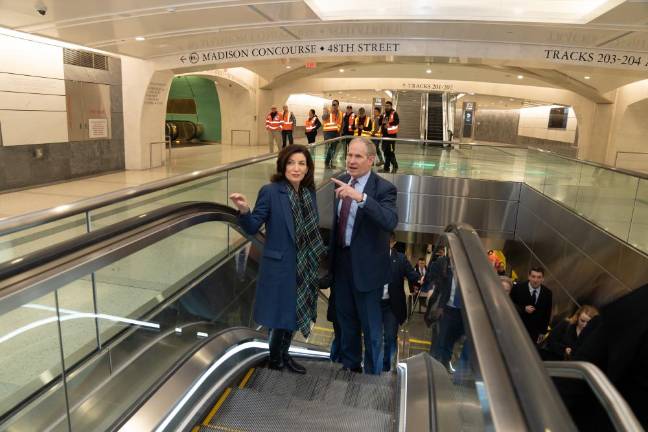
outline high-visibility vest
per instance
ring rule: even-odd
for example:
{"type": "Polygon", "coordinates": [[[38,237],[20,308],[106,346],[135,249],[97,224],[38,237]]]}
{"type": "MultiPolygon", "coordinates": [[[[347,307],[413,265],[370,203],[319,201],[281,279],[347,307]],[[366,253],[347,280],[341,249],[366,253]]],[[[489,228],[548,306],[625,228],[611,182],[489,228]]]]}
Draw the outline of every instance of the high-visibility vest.
{"type": "Polygon", "coordinates": [[[391,125],[394,120],[394,114],[395,112],[396,111],[392,110],[386,125],[387,134],[389,135],[393,135],[398,133],[399,129],[399,125],[391,125]]]}
{"type": "Polygon", "coordinates": [[[271,111],[266,117],[266,120],[265,125],[266,129],[272,131],[277,130],[281,130],[282,128],[282,122],[281,117],[280,117],[278,112],[273,115],[271,111]]]}
{"type": "Polygon", "coordinates": [[[377,117],[378,121],[374,116],[373,132],[373,136],[377,137],[381,137],[382,135],[382,119],[383,115],[381,113],[381,115],[377,117]]]}
{"type": "Polygon", "coordinates": [[[331,112],[328,119],[323,125],[323,130],[326,131],[332,131],[339,132],[341,127],[341,117],[337,111],[337,113],[331,112]]]}
{"type": "Polygon", "coordinates": [[[355,113],[352,113],[349,115],[347,127],[348,132],[353,132],[354,130],[353,126],[354,126],[356,117],[355,113]]]}
{"type": "Polygon", "coordinates": [[[289,112],[287,113],[283,113],[283,117],[281,125],[282,130],[291,131],[293,130],[293,123],[291,120],[292,114],[293,113],[289,112]]]}
{"type": "Polygon", "coordinates": [[[317,118],[317,116],[313,116],[313,118],[311,119],[307,118],[305,122],[305,128],[306,132],[313,132],[311,131],[315,130],[315,126],[317,118]]]}
{"type": "Polygon", "coordinates": [[[363,125],[361,133],[360,134],[359,126],[358,128],[359,124],[360,117],[356,117],[354,124],[355,126],[355,130],[354,135],[357,136],[371,136],[372,134],[371,128],[369,127],[371,120],[369,116],[365,116],[364,125],[363,125]]]}

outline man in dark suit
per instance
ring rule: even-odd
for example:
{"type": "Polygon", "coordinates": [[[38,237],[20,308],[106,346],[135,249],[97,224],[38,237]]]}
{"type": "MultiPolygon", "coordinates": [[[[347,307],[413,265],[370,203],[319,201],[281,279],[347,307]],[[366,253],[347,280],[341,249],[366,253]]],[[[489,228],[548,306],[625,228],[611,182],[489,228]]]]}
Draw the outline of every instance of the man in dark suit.
{"type": "Polygon", "coordinates": [[[391,274],[389,283],[384,286],[381,303],[384,336],[383,359],[383,372],[390,371],[397,349],[398,327],[405,322],[407,315],[407,311],[406,298],[404,288],[404,278],[407,278],[411,287],[419,281],[419,274],[414,270],[404,254],[395,249],[396,239],[395,233],[392,232],[390,236],[390,270],[391,274]]]}
{"type": "Polygon", "coordinates": [[[510,293],[510,297],[514,304],[533,342],[537,344],[540,338],[547,330],[552,311],[552,294],[551,290],[542,284],[544,280],[544,269],[541,267],[534,267],[529,271],[528,280],[514,285],[510,293]]]}
{"type": "Polygon", "coordinates": [[[358,372],[362,370],[362,336],[364,336],[364,369],[366,373],[379,374],[382,370],[382,314],[380,302],[384,286],[389,280],[390,259],[389,254],[389,233],[395,229],[398,222],[396,203],[397,192],[395,186],[371,171],[376,155],[374,145],[364,137],[357,137],[350,142],[346,160],[347,173],[332,181],[336,184],[334,210],[334,219],[330,249],[333,302],[340,331],[340,356],[344,368],[358,372]]]}
{"type": "Polygon", "coordinates": [[[418,276],[418,280],[414,284],[410,284],[410,292],[411,296],[410,299],[413,299],[411,306],[413,311],[418,302],[419,314],[421,311],[421,305],[426,303],[427,299],[427,291],[423,292],[421,288],[427,272],[427,267],[425,262],[425,258],[422,257],[418,259],[416,266],[415,265],[414,270],[418,276]]]}

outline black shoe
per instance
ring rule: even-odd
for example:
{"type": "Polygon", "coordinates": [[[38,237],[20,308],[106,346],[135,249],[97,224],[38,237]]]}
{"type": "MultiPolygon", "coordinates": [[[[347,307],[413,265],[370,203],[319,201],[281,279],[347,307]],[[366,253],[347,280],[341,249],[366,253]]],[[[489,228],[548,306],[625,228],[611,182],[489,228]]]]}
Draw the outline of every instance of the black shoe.
{"type": "Polygon", "coordinates": [[[284,364],[287,369],[292,372],[299,374],[306,374],[306,368],[300,364],[296,362],[292,356],[287,356],[285,357],[284,358],[284,364]]]}
{"type": "Polygon", "coordinates": [[[267,367],[272,370],[276,370],[278,371],[283,370],[286,365],[283,361],[279,361],[273,360],[269,358],[267,363],[267,367]]]}
{"type": "Polygon", "coordinates": [[[340,371],[347,372],[361,373],[363,372],[362,367],[358,367],[349,369],[350,368],[344,367],[343,366],[340,370],[340,371]]]}

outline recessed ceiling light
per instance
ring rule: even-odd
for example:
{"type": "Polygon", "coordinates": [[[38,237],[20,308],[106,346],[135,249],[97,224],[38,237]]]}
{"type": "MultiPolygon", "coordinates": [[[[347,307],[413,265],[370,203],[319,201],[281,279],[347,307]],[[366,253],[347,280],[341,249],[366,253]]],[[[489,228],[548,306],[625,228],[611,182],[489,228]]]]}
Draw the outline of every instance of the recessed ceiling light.
{"type": "Polygon", "coordinates": [[[138,41],[143,41],[147,40],[144,38],[146,37],[139,36],[135,37],[135,40],[138,41]]]}
{"type": "Polygon", "coordinates": [[[286,65],[285,68],[287,69],[291,69],[291,66],[290,65],[286,65]]]}
{"type": "Polygon", "coordinates": [[[517,75],[517,79],[522,79],[525,77],[522,75],[517,75]]]}
{"type": "Polygon", "coordinates": [[[591,79],[591,77],[589,76],[584,76],[584,79],[587,80],[591,79]]]}
{"type": "Polygon", "coordinates": [[[432,70],[431,69],[427,69],[426,72],[427,74],[431,74],[432,72],[432,70]]]}
{"type": "Polygon", "coordinates": [[[173,13],[176,12],[176,8],[174,7],[169,7],[165,10],[169,13],[173,13]]]}
{"type": "Polygon", "coordinates": [[[345,70],[341,68],[340,70],[339,68],[339,72],[342,73],[345,71],[345,70]]]}

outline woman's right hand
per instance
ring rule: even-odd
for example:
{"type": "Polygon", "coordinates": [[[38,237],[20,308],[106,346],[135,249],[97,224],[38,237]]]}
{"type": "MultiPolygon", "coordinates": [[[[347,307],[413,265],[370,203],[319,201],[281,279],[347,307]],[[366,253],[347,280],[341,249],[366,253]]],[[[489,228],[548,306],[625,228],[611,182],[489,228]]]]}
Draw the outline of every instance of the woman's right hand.
{"type": "Polygon", "coordinates": [[[245,214],[249,212],[250,208],[249,204],[246,198],[243,194],[237,193],[233,193],[228,197],[240,212],[241,214],[245,214]]]}

